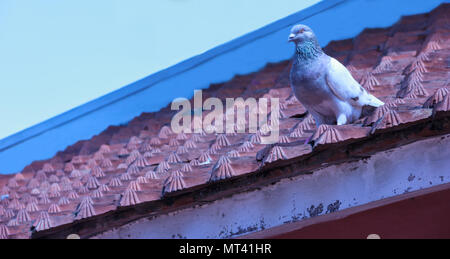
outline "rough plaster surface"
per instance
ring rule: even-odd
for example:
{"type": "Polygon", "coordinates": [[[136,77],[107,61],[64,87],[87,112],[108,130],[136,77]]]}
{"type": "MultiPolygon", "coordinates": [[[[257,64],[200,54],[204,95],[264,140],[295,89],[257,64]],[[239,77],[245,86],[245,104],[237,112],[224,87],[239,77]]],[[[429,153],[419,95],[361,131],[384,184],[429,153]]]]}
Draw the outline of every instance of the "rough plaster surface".
{"type": "Polygon", "coordinates": [[[408,192],[450,182],[450,134],[417,142],[387,151],[378,153],[365,160],[326,167],[313,173],[283,180],[275,184],[250,192],[237,194],[208,204],[149,219],[143,219],[97,236],[97,238],[226,238],[233,237],[295,221],[359,205],[408,192]]]}

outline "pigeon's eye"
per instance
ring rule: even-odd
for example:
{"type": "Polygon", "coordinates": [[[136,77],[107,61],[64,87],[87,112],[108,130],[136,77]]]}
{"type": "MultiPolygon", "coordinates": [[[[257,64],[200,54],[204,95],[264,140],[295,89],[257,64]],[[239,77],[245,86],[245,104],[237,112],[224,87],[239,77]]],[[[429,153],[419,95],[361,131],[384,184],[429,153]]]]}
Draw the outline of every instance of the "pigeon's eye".
{"type": "Polygon", "coordinates": [[[302,28],[297,32],[299,33],[303,33],[305,29],[303,28],[302,28]]]}

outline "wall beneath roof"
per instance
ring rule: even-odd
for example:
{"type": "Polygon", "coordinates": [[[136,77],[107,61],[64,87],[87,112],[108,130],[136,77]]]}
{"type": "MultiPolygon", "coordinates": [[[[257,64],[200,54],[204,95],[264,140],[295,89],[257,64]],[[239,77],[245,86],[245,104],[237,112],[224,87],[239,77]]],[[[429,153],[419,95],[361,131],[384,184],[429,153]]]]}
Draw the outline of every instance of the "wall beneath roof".
{"type": "MultiPolygon", "coordinates": [[[[316,171],[309,175],[304,175],[282,180],[275,184],[263,187],[251,192],[237,194],[214,202],[150,219],[145,218],[99,235],[95,238],[227,238],[234,237],[292,222],[299,222],[305,219],[361,205],[410,192],[450,183],[450,159],[450,148],[450,135],[445,135],[417,142],[373,155],[369,158],[360,161],[331,166],[316,171]]],[[[366,238],[368,233],[360,233],[359,238],[366,238]]]]}
{"type": "Polygon", "coordinates": [[[212,83],[217,83],[229,80],[236,74],[244,74],[256,71],[268,63],[281,61],[290,58],[294,48],[285,41],[291,26],[300,22],[310,25],[319,37],[321,45],[326,45],[329,41],[354,37],[366,27],[383,27],[391,25],[404,15],[428,12],[446,0],[426,0],[325,0],[313,6],[239,38],[162,71],[149,76],[127,86],[4,139],[0,140],[0,174],[16,173],[33,161],[51,158],[57,152],[80,140],[88,139],[112,125],[118,125],[126,123],[143,112],[157,111],[177,97],[191,97],[194,89],[206,88],[212,83]]]}

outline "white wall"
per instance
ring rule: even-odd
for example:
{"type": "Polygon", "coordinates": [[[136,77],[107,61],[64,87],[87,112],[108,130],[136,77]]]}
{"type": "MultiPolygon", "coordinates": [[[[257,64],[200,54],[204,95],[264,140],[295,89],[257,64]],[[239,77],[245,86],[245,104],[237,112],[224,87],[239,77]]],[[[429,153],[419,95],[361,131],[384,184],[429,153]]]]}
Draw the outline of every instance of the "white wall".
{"type": "Polygon", "coordinates": [[[182,210],[168,215],[159,216],[151,220],[143,219],[117,229],[101,234],[97,238],[222,238],[233,237],[276,226],[310,217],[308,210],[311,206],[324,205],[322,214],[326,213],[328,205],[337,202],[341,203],[340,210],[405,193],[450,182],[450,135],[446,135],[445,138],[437,137],[417,142],[387,151],[378,153],[365,160],[328,167],[317,171],[312,174],[283,180],[274,185],[264,187],[259,190],[238,194],[199,207],[182,210]]]}

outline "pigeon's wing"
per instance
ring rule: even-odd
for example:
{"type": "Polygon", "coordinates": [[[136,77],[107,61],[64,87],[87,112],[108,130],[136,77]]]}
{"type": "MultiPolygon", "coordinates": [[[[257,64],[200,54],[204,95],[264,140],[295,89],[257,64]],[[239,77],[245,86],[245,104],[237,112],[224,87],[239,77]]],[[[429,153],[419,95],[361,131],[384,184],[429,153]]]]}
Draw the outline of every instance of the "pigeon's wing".
{"type": "Polygon", "coordinates": [[[328,67],[325,78],[328,86],[333,94],[338,98],[355,106],[361,106],[368,105],[377,107],[384,104],[375,97],[369,94],[352,76],[345,66],[343,65],[335,59],[330,57],[330,61],[328,67]]]}
{"type": "Polygon", "coordinates": [[[348,70],[339,62],[335,59],[330,57],[330,60],[326,75],[326,82],[328,86],[334,95],[343,101],[348,102],[358,102],[359,98],[365,91],[360,85],[352,76],[348,70]]]}

